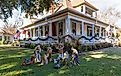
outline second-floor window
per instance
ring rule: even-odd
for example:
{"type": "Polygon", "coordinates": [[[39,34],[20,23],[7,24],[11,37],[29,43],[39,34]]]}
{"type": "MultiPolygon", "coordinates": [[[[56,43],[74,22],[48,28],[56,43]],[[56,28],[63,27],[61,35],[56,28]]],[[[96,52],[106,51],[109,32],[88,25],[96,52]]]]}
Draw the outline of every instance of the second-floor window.
{"type": "Polygon", "coordinates": [[[83,12],[83,6],[81,6],[81,12],[83,12]]]}

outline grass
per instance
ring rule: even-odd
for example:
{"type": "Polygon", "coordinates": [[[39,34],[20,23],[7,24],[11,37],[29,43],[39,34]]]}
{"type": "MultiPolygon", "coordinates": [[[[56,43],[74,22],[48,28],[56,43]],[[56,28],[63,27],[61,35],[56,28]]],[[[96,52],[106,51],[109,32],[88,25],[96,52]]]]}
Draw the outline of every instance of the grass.
{"type": "Polygon", "coordinates": [[[33,50],[23,48],[11,47],[0,47],[0,76],[121,76],[121,49],[119,48],[112,48],[106,49],[106,50],[102,52],[103,51],[94,52],[90,52],[86,55],[81,55],[80,58],[81,64],[79,66],[67,67],[62,67],[61,69],[57,69],[59,70],[53,68],[54,66],[53,62],[46,65],[42,66],[39,64],[32,65],[28,66],[21,66],[22,58],[30,56],[33,54],[33,50]]]}

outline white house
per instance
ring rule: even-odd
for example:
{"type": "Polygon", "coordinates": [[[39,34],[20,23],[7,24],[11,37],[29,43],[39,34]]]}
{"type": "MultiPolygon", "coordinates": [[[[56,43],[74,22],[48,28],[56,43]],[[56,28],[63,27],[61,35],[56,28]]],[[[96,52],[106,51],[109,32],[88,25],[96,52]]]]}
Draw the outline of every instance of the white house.
{"type": "Polygon", "coordinates": [[[14,36],[10,34],[6,33],[0,32],[0,41],[6,41],[13,42],[14,38],[14,36]]]}
{"type": "Polygon", "coordinates": [[[58,37],[61,38],[68,36],[72,36],[73,38],[80,39],[80,41],[82,44],[89,43],[109,42],[111,42],[115,41],[116,36],[115,38],[116,32],[114,31],[118,30],[118,28],[114,26],[108,24],[99,20],[97,20],[97,11],[100,9],[98,9],[94,6],[88,2],[84,0],[58,0],[60,1],[57,8],[56,6],[54,12],[54,14],[50,8],[49,15],[47,13],[47,16],[44,15],[44,18],[41,19],[31,24],[20,28],[23,32],[23,34],[21,34],[21,39],[25,39],[23,38],[29,39],[25,42],[40,43],[49,42],[49,43],[56,41],[54,42],[58,42],[58,37]],[[113,35],[114,33],[114,37],[113,35]]]}

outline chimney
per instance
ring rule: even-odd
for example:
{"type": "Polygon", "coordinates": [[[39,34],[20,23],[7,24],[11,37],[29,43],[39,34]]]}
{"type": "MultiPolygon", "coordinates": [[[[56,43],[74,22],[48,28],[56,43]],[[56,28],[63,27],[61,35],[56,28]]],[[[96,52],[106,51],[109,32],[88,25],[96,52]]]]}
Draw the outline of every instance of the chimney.
{"type": "Polygon", "coordinates": [[[68,7],[72,7],[71,0],[66,0],[66,6],[68,7]]]}
{"type": "Polygon", "coordinates": [[[51,8],[52,10],[52,14],[54,14],[54,0],[52,0],[52,4],[51,8]]]}

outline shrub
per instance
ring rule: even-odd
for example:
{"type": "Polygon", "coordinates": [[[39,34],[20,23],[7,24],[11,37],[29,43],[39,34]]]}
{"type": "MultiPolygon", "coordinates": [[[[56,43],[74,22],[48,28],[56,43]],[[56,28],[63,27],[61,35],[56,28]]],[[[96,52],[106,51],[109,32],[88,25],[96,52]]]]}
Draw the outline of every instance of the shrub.
{"type": "Polygon", "coordinates": [[[119,47],[121,47],[121,40],[118,44],[119,47]]]}
{"type": "Polygon", "coordinates": [[[42,44],[42,50],[47,51],[47,49],[49,45],[48,44],[44,44],[43,46],[42,44]]]}
{"type": "Polygon", "coordinates": [[[92,45],[92,49],[95,50],[97,50],[97,46],[96,45],[92,45]]]}
{"type": "Polygon", "coordinates": [[[25,46],[25,48],[30,48],[30,45],[32,44],[26,43],[25,46]]]}
{"type": "Polygon", "coordinates": [[[36,45],[37,44],[32,43],[31,45],[30,43],[30,47],[31,49],[35,49],[36,45]]]}
{"type": "Polygon", "coordinates": [[[82,45],[81,48],[82,51],[86,51],[86,45],[82,45]]]}

